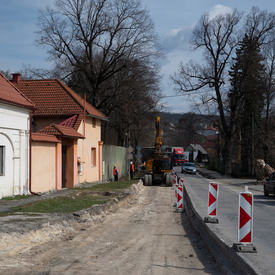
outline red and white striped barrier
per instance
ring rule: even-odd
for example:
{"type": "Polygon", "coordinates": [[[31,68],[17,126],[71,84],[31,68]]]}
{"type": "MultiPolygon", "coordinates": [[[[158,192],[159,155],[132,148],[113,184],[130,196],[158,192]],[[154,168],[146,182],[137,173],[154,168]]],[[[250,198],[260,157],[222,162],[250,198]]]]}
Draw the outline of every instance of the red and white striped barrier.
{"type": "Polygon", "coordinates": [[[238,228],[238,244],[234,244],[233,246],[237,251],[241,252],[245,252],[256,253],[257,251],[255,247],[254,247],[252,243],[253,237],[253,203],[254,205],[253,199],[253,195],[250,191],[249,193],[247,186],[245,192],[241,192],[239,195],[239,199],[238,228]]]}
{"type": "Polygon", "coordinates": [[[208,202],[208,217],[205,217],[204,220],[205,222],[212,223],[218,223],[217,214],[218,201],[219,185],[218,183],[211,182],[209,183],[208,202]]]}
{"type": "Polygon", "coordinates": [[[214,182],[210,183],[209,184],[208,202],[208,216],[212,216],[216,217],[217,215],[217,209],[218,199],[219,185],[216,183],[212,183],[214,182]]]}
{"type": "Polygon", "coordinates": [[[253,231],[253,195],[251,192],[245,191],[247,192],[241,192],[239,195],[239,213],[238,234],[238,242],[241,243],[247,244],[248,243],[252,243],[253,231]]]}
{"type": "Polygon", "coordinates": [[[178,188],[178,184],[174,184],[173,187],[174,185],[174,190],[176,201],[177,204],[177,196],[178,188]]]}
{"type": "Polygon", "coordinates": [[[184,184],[184,179],[183,178],[179,178],[179,184],[183,186],[184,184]]]}
{"type": "Polygon", "coordinates": [[[183,186],[179,184],[178,183],[177,192],[177,209],[178,211],[182,211],[183,209],[183,186]]]}

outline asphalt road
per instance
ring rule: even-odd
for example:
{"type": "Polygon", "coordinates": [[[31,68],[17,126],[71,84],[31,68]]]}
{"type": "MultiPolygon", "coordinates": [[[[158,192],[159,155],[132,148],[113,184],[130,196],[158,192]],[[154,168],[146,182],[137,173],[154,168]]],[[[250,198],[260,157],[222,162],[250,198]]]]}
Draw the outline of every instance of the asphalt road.
{"type": "Polygon", "coordinates": [[[208,185],[209,181],[214,181],[220,183],[220,187],[218,207],[218,214],[219,224],[208,224],[212,231],[230,247],[232,247],[233,243],[237,243],[238,213],[239,193],[245,189],[244,185],[248,186],[250,192],[252,192],[254,196],[254,226],[253,243],[257,250],[257,253],[253,254],[247,253],[240,253],[240,256],[253,267],[258,274],[275,274],[275,259],[274,255],[275,249],[275,222],[274,218],[275,204],[275,198],[273,197],[265,198],[263,194],[263,187],[255,184],[255,180],[247,179],[238,179],[222,177],[214,180],[210,180],[198,175],[180,174],[180,168],[175,168],[179,176],[183,177],[186,189],[196,210],[203,219],[207,215],[208,185]]]}
{"type": "MultiPolygon", "coordinates": [[[[108,214],[101,223],[96,224],[93,220],[66,226],[66,231],[71,227],[68,233],[64,232],[53,239],[43,242],[43,237],[47,233],[53,233],[53,229],[57,230],[64,229],[51,227],[48,232],[40,230],[31,233],[28,239],[24,241],[24,234],[21,238],[16,235],[18,239],[14,244],[10,238],[11,245],[0,253],[0,274],[107,274],[158,274],[164,274],[220,274],[215,262],[202,242],[193,232],[185,216],[175,211],[174,203],[175,201],[173,187],[147,186],[142,185],[135,197],[123,201],[116,213],[108,214]],[[31,248],[30,237],[41,236],[31,248]]],[[[6,246],[8,239],[6,235],[6,246]]]]}

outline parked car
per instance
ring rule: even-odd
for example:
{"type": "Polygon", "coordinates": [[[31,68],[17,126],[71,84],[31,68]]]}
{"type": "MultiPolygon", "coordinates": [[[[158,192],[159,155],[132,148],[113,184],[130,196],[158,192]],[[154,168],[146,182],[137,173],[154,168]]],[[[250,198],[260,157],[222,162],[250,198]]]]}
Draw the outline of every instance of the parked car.
{"type": "Polygon", "coordinates": [[[264,195],[268,197],[271,192],[274,196],[275,194],[275,171],[274,174],[273,172],[265,182],[264,180],[264,195]]]}
{"type": "Polygon", "coordinates": [[[182,167],[182,173],[187,173],[196,174],[196,165],[194,163],[190,162],[185,162],[182,167]]]}

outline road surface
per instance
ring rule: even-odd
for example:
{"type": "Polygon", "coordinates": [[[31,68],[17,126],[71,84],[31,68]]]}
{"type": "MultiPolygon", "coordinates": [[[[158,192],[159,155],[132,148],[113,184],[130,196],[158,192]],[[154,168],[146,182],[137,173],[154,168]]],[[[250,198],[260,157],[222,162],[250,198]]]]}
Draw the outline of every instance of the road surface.
{"type": "Polygon", "coordinates": [[[232,247],[233,243],[237,243],[238,213],[239,193],[244,191],[246,186],[248,186],[250,192],[254,193],[254,234],[253,243],[258,252],[256,254],[244,253],[240,253],[240,256],[244,258],[254,269],[259,274],[275,274],[275,263],[274,259],[275,241],[275,222],[274,218],[275,204],[275,197],[264,198],[262,185],[256,185],[256,180],[250,179],[218,178],[213,180],[209,180],[198,175],[180,174],[180,168],[176,168],[178,175],[184,178],[184,183],[194,207],[200,216],[203,218],[207,215],[208,191],[208,182],[213,181],[220,183],[219,199],[218,206],[218,214],[219,224],[208,224],[212,231],[230,247],[232,247]]]}
{"type": "Polygon", "coordinates": [[[147,186],[141,188],[138,194],[130,200],[124,202],[117,212],[108,215],[103,222],[96,224],[91,222],[75,224],[69,234],[65,233],[58,239],[38,244],[30,248],[27,242],[22,242],[20,249],[14,250],[10,248],[9,253],[0,253],[0,274],[109,274],[170,274],[219,274],[218,268],[201,241],[192,231],[186,217],[175,211],[173,191],[171,187],[147,186]]]}

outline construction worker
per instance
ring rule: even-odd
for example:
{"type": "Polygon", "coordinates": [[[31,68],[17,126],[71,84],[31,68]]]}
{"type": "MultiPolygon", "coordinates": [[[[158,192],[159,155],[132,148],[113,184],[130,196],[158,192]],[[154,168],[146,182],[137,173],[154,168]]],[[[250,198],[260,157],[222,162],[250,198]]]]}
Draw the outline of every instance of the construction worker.
{"type": "Polygon", "coordinates": [[[115,165],[113,171],[114,181],[118,181],[118,171],[115,165]]]}
{"type": "Polygon", "coordinates": [[[133,176],[135,169],[133,162],[131,160],[130,165],[130,175],[131,181],[133,178],[133,176]]]}

